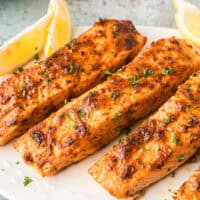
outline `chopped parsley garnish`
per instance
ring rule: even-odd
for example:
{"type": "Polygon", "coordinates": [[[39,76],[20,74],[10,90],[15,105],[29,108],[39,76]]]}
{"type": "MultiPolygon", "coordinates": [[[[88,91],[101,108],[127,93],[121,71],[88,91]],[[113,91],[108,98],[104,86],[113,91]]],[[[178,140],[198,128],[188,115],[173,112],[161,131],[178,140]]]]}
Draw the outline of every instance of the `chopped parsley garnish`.
{"type": "Polygon", "coordinates": [[[180,145],[180,143],[181,145],[180,140],[177,139],[176,133],[173,133],[172,140],[172,142],[176,144],[176,145],[180,145]]]}
{"type": "Polygon", "coordinates": [[[22,92],[23,97],[26,97],[27,93],[26,89],[23,89],[22,92]]]}
{"type": "Polygon", "coordinates": [[[144,170],[145,166],[142,162],[141,167],[142,168],[143,168],[144,170]]]}
{"type": "Polygon", "coordinates": [[[70,64],[69,69],[69,73],[73,74],[72,73],[74,72],[74,68],[73,64],[70,64]]]}
{"type": "Polygon", "coordinates": [[[148,150],[145,146],[142,148],[144,152],[148,150]]]}
{"type": "Polygon", "coordinates": [[[45,71],[45,73],[44,71],[42,75],[45,77],[47,83],[50,83],[52,81],[49,79],[49,75],[47,71],[45,71]]]}
{"type": "Polygon", "coordinates": [[[32,182],[32,179],[30,177],[26,176],[25,175],[23,183],[25,187],[26,186],[32,182]]]}
{"type": "Polygon", "coordinates": [[[175,177],[175,172],[174,170],[171,174],[171,177],[175,177]]]}
{"type": "Polygon", "coordinates": [[[195,120],[192,118],[188,120],[189,125],[190,124],[194,124],[195,120]]]}
{"type": "Polygon", "coordinates": [[[185,159],[183,155],[179,155],[177,158],[179,163],[180,162],[181,162],[185,159]]]}
{"type": "Polygon", "coordinates": [[[121,72],[122,70],[122,68],[119,69],[115,72],[110,72],[107,68],[104,72],[104,74],[108,76],[112,76],[117,74],[121,72]]]}
{"type": "Polygon", "coordinates": [[[141,131],[142,136],[146,135],[145,134],[145,132],[143,128],[141,131]]]}
{"type": "Polygon", "coordinates": [[[120,113],[119,111],[116,115],[115,120],[118,120],[122,115],[121,111],[120,113]]]}
{"type": "Polygon", "coordinates": [[[77,122],[68,114],[70,113],[66,113],[66,117],[72,121],[73,123],[73,127],[76,131],[77,127],[77,122]]]}
{"type": "Polygon", "coordinates": [[[162,147],[158,146],[158,149],[156,150],[161,151],[162,149],[162,147]]]}
{"type": "Polygon", "coordinates": [[[23,67],[19,67],[16,71],[13,72],[13,74],[16,74],[21,72],[25,70],[24,69],[23,67]]]}
{"type": "Polygon", "coordinates": [[[75,39],[74,37],[70,42],[69,46],[71,47],[69,48],[73,48],[75,45],[77,41],[76,37],[75,39]]]}
{"type": "Polygon", "coordinates": [[[19,165],[21,163],[18,161],[16,161],[16,165],[19,165]]]}
{"type": "Polygon", "coordinates": [[[111,97],[114,101],[117,97],[118,96],[117,93],[113,93],[112,92],[111,97]]]}
{"type": "Polygon", "coordinates": [[[119,142],[123,142],[124,140],[128,138],[128,134],[122,134],[119,140],[119,142]]]}
{"type": "Polygon", "coordinates": [[[185,91],[190,92],[191,87],[192,86],[188,85],[185,90],[185,91]]]}
{"type": "Polygon", "coordinates": [[[187,105],[185,111],[187,114],[190,114],[190,109],[189,105],[187,105]]]}
{"type": "Polygon", "coordinates": [[[70,102],[66,99],[64,99],[64,104],[68,104],[70,102]]]}
{"type": "Polygon", "coordinates": [[[161,73],[163,75],[170,75],[175,73],[175,72],[174,68],[164,68],[161,73]]]}
{"type": "Polygon", "coordinates": [[[35,54],[34,57],[34,63],[38,63],[40,59],[40,58],[39,54],[35,54]]]}
{"type": "Polygon", "coordinates": [[[81,109],[80,110],[79,108],[78,113],[81,117],[84,117],[86,114],[86,112],[81,109]]]}
{"type": "Polygon", "coordinates": [[[146,78],[154,73],[152,69],[146,68],[145,67],[143,74],[144,72],[144,77],[146,78]]]}
{"type": "Polygon", "coordinates": [[[133,77],[135,78],[128,77],[129,82],[131,86],[134,86],[140,83],[139,79],[140,75],[141,74],[137,74],[133,77]]]}
{"type": "Polygon", "coordinates": [[[78,71],[81,67],[81,65],[80,64],[76,64],[76,68],[78,71]]]}
{"type": "Polygon", "coordinates": [[[116,25],[114,26],[113,27],[113,36],[116,37],[119,33],[119,29],[117,25],[116,25]]]}
{"type": "Polygon", "coordinates": [[[186,56],[182,56],[181,58],[183,61],[186,60],[186,56]]]}
{"type": "Polygon", "coordinates": [[[169,124],[172,120],[172,117],[171,116],[166,119],[164,121],[165,124],[169,124]]]}

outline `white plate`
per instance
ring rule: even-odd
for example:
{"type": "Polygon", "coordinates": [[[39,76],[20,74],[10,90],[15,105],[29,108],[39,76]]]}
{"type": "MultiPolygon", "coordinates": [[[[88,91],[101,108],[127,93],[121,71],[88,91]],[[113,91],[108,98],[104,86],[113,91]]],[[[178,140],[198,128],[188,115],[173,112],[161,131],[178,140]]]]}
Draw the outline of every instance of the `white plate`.
{"type": "MultiPolygon", "coordinates": [[[[113,146],[113,143],[97,153],[74,165],[69,167],[54,177],[47,178],[43,178],[32,168],[24,165],[18,153],[14,150],[10,144],[5,147],[0,147],[0,194],[2,194],[10,200],[78,200],[115,200],[111,195],[98,184],[93,179],[87,172],[88,168],[113,146]],[[25,188],[23,185],[24,176],[28,176],[34,181],[25,188]],[[16,165],[16,161],[20,161],[20,165],[16,165]]],[[[197,164],[186,164],[177,171],[175,177],[173,178],[169,176],[150,187],[146,192],[142,199],[143,200],[171,200],[171,192],[167,191],[170,189],[175,190],[191,175],[193,170],[199,165],[197,164]]],[[[138,30],[148,38],[147,46],[153,41],[162,38],[173,36],[180,37],[177,31],[173,29],[149,27],[137,26],[138,30]]],[[[78,36],[81,32],[85,31],[88,27],[77,27],[74,32],[74,37],[78,36]]]]}

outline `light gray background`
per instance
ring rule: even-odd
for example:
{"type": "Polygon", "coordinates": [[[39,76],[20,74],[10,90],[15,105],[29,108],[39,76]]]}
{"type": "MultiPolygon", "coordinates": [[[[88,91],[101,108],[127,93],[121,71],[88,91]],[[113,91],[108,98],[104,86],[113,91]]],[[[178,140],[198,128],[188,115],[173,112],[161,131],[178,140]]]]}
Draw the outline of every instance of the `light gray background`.
{"type": "MultiPolygon", "coordinates": [[[[111,18],[128,19],[132,20],[134,24],[152,26],[175,27],[174,18],[175,11],[173,5],[172,0],[68,0],[72,15],[73,23],[74,26],[80,26],[92,24],[95,21],[100,17],[105,18],[111,18]]],[[[49,0],[0,0],[0,45],[5,41],[19,32],[24,28],[34,22],[38,19],[45,14],[47,9],[49,0]]],[[[200,7],[200,0],[187,0],[193,3],[200,7]]],[[[0,195],[0,200],[4,200],[1,197],[0,195]]]]}

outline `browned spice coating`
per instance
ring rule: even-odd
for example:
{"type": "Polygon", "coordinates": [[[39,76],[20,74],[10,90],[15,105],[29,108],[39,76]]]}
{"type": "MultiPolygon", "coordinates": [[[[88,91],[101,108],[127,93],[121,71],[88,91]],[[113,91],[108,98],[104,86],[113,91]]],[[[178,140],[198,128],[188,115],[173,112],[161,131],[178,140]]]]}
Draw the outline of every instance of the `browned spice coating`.
{"type": "Polygon", "coordinates": [[[174,200],[199,200],[200,198],[200,169],[198,169],[185,183],[181,186],[176,195],[172,196],[174,197],[174,200]]]}
{"type": "Polygon", "coordinates": [[[146,39],[141,35],[137,31],[130,21],[122,20],[102,20],[94,24],[92,28],[91,28],[76,39],[74,39],[67,45],[59,50],[45,61],[35,65],[9,78],[0,85],[0,145],[4,144],[16,136],[19,135],[35,124],[42,120],[62,105],[64,104],[64,99],[69,99],[72,97],[76,97],[104,80],[105,78],[104,70],[114,71],[130,61],[143,47],[146,39]],[[113,35],[114,27],[117,27],[117,34],[113,35]]]}
{"type": "MultiPolygon", "coordinates": [[[[15,148],[19,151],[26,162],[38,169],[40,173],[44,176],[52,175],[59,171],[63,168],[82,159],[95,152],[105,145],[122,132],[124,128],[131,124],[131,122],[145,116],[157,108],[173,94],[179,84],[188,78],[190,74],[200,68],[200,59],[197,59],[197,53],[181,39],[170,38],[160,40],[155,43],[136,57],[131,63],[127,65],[119,72],[110,77],[107,81],[95,87],[66,105],[42,122],[32,128],[15,143],[15,148]],[[48,127],[55,127],[51,132],[48,127]],[[182,59],[183,56],[187,59],[182,59]]],[[[122,176],[125,178],[130,176],[129,174],[134,172],[133,168],[128,166],[122,176]]],[[[166,153],[162,155],[166,157],[169,153],[166,149],[166,153]]],[[[145,139],[150,137],[146,134],[145,139]]],[[[149,129],[154,125],[150,124],[149,129]]],[[[124,152],[121,152],[122,157],[124,152]]]]}
{"type": "MultiPolygon", "coordinates": [[[[127,139],[120,143],[98,161],[89,171],[96,181],[99,183],[113,195],[118,198],[124,198],[138,196],[138,193],[145,189],[149,185],[159,180],[174,170],[183,163],[195,153],[200,144],[200,72],[198,72],[182,85],[173,97],[172,97],[154,114],[145,121],[141,125],[131,132],[127,139]]],[[[197,200],[194,198],[182,198],[185,200],[197,200]]]]}

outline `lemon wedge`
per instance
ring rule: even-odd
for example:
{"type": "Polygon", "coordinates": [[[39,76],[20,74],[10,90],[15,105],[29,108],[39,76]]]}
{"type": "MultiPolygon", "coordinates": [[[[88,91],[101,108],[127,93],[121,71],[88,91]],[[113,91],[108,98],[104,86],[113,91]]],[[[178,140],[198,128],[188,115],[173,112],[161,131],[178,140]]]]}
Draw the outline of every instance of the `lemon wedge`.
{"type": "Polygon", "coordinates": [[[3,45],[0,49],[0,75],[5,75],[13,71],[18,67],[25,64],[26,63],[37,54],[43,50],[41,49],[44,49],[46,38],[46,36],[48,32],[48,28],[50,24],[51,19],[51,15],[46,15],[34,24],[26,29],[15,37],[3,45]]]}
{"type": "Polygon", "coordinates": [[[49,11],[51,14],[52,12],[54,16],[52,21],[50,27],[44,53],[46,55],[44,56],[49,56],[54,52],[64,45],[66,43],[70,41],[72,36],[72,28],[71,17],[69,9],[66,2],[63,0],[52,0],[49,7],[49,11]]]}
{"type": "Polygon", "coordinates": [[[200,47],[200,9],[194,5],[193,5],[190,3],[183,0],[174,0],[174,4],[176,9],[176,12],[175,19],[177,27],[182,35],[186,40],[192,44],[197,46],[200,47]]]}
{"type": "Polygon", "coordinates": [[[71,40],[72,32],[71,16],[66,2],[63,0],[50,0],[49,7],[47,14],[35,23],[7,42],[0,48],[0,75],[6,75],[14,71],[23,65],[27,65],[34,57],[37,58],[41,57],[44,58],[50,55],[59,48],[71,40]]]}

